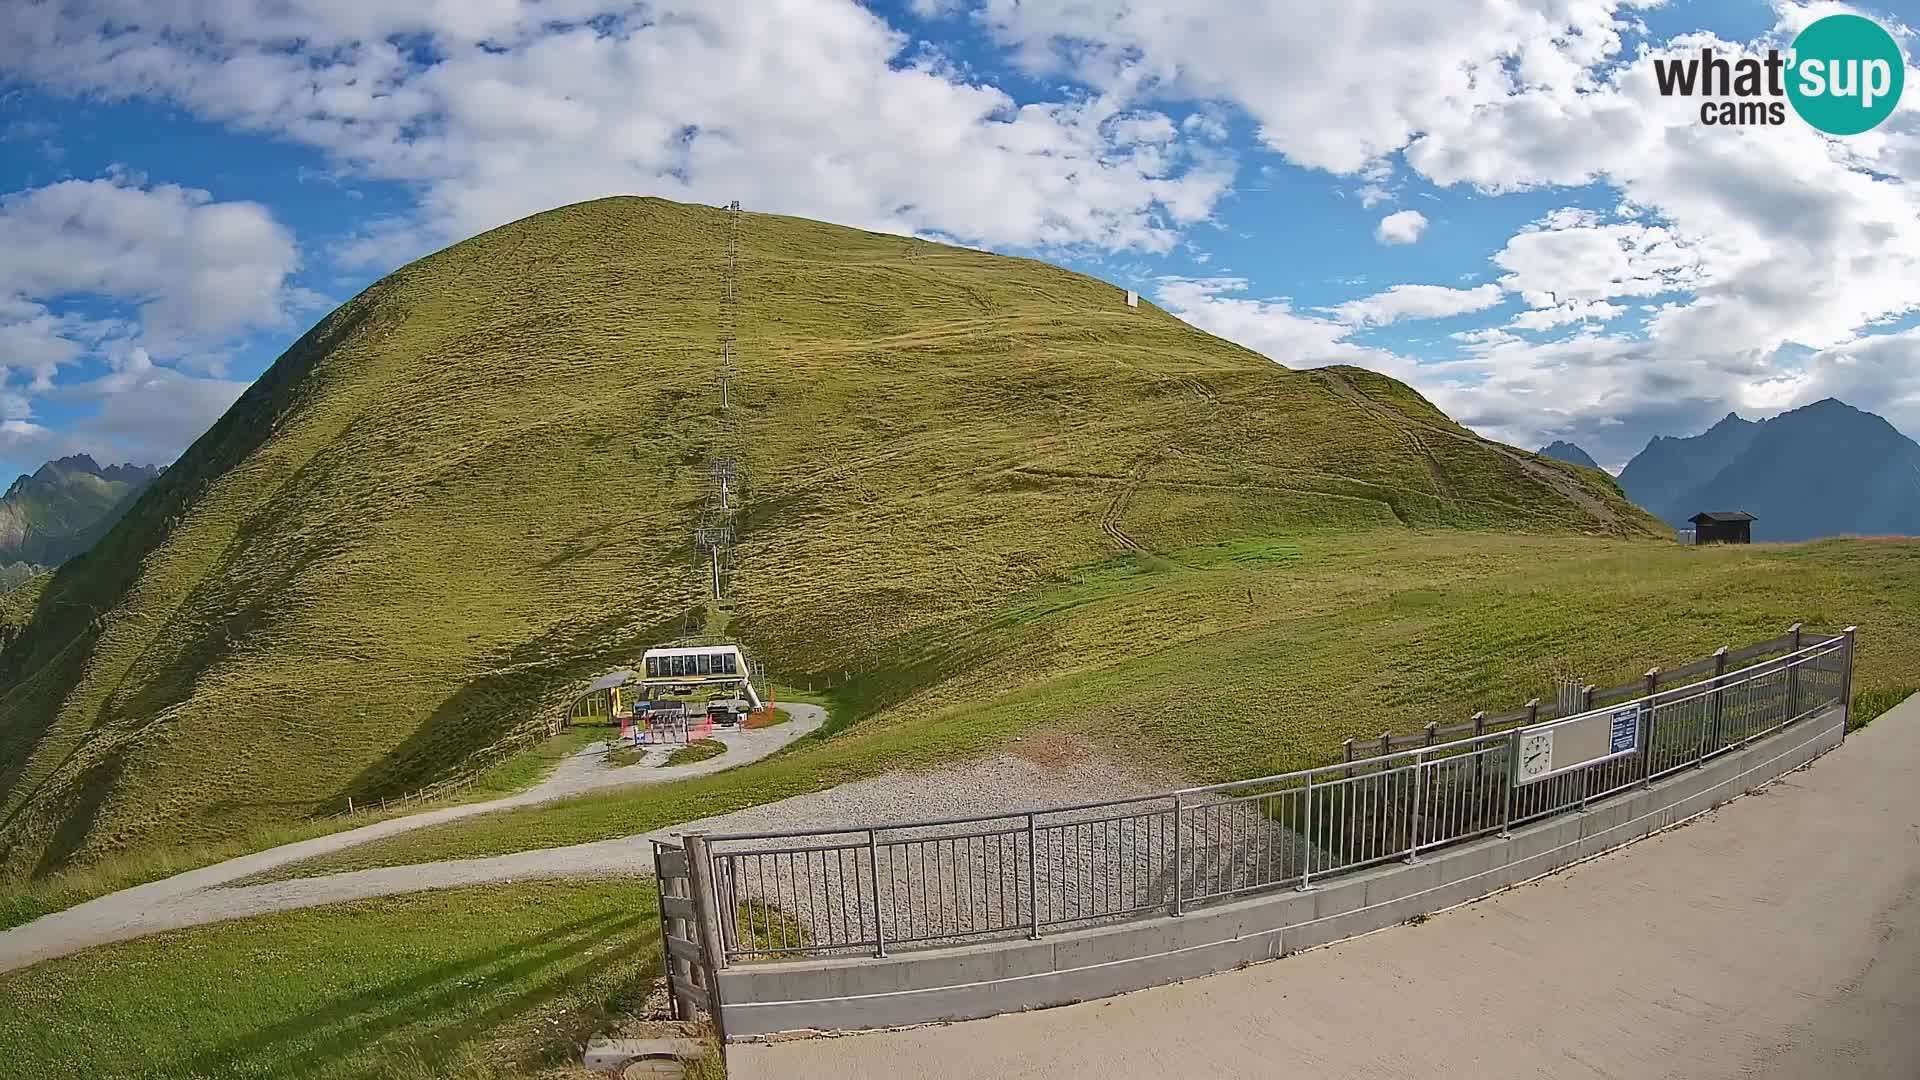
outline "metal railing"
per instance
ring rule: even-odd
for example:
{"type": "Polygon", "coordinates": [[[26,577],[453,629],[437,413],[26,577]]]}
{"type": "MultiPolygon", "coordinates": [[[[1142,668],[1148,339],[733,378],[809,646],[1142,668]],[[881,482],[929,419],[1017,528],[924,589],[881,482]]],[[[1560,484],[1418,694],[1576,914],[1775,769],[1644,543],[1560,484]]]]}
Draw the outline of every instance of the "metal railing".
{"type": "Polygon", "coordinates": [[[1730,671],[1726,649],[1714,656],[1706,679],[1661,689],[1651,674],[1648,694],[1607,703],[1598,713],[1635,706],[1634,750],[1523,784],[1516,782],[1520,735],[1592,716],[1577,715],[1301,771],[1144,797],[1002,814],[827,830],[718,834],[699,838],[708,863],[723,963],[754,958],[832,955],[1022,935],[1036,939],[1049,929],[1162,914],[1233,896],[1282,887],[1310,888],[1314,881],[1508,830],[1512,826],[1568,812],[1704,761],[1845,702],[1850,691],[1853,633],[1803,636],[1801,648],[1730,671]]]}

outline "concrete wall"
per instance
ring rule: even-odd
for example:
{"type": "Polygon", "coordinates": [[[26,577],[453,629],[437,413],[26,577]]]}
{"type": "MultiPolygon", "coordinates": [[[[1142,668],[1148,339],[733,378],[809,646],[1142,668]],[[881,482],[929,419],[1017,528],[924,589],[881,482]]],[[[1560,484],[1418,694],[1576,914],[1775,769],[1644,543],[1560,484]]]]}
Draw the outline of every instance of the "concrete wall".
{"type": "Polygon", "coordinates": [[[1001,941],[879,958],[851,958],[734,965],[718,973],[729,1039],[798,1030],[856,1030],[965,1019],[1087,1000],[1227,970],[1382,928],[1495,892],[1682,822],[1800,766],[1841,743],[1846,714],[1837,708],[1735,752],[1592,806],[1515,829],[1509,837],[1492,837],[1424,854],[1416,864],[1401,863],[1318,881],[1310,891],[1287,890],[1193,909],[1180,917],[1166,916],[1024,940],[1001,941]]]}

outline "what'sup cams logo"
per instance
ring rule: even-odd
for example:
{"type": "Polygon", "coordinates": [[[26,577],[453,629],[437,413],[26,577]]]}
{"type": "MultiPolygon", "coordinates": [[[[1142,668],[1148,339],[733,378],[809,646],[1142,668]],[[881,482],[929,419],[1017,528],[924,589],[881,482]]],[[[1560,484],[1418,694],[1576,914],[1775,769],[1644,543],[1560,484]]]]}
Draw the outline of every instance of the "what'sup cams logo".
{"type": "Polygon", "coordinates": [[[1802,30],[1785,53],[1770,48],[1763,57],[1724,58],[1705,48],[1698,57],[1655,58],[1655,78],[1661,96],[1704,97],[1698,116],[1701,124],[1723,126],[1785,124],[1788,104],[1806,123],[1830,135],[1854,135],[1870,130],[1892,113],[1903,92],[1905,63],[1895,38],[1875,22],[1855,14],[1822,17],[1802,30]]]}

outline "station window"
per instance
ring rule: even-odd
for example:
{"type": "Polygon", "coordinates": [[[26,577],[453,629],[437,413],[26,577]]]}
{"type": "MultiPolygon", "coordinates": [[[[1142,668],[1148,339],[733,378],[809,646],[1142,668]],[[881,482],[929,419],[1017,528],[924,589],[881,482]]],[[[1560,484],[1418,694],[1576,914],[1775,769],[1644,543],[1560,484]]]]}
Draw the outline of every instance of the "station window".
{"type": "Polygon", "coordinates": [[[646,677],[654,678],[659,676],[659,657],[646,657],[645,662],[646,677]]]}
{"type": "Polygon", "coordinates": [[[725,674],[733,674],[737,673],[737,666],[735,653],[723,653],[720,657],[722,661],[725,674]]]}
{"type": "Polygon", "coordinates": [[[713,658],[712,654],[708,653],[697,654],[698,662],[698,674],[705,675],[711,674],[711,662],[713,658]]]}

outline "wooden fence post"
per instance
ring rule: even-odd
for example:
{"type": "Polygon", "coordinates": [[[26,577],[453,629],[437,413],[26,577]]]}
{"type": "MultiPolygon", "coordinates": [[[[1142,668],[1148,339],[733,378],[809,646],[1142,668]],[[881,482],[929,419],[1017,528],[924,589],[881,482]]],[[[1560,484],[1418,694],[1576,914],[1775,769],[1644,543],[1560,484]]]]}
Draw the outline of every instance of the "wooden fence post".
{"type": "Polygon", "coordinates": [[[656,885],[663,966],[670,1008],[674,1021],[684,1021],[690,1019],[685,1013],[680,996],[673,990],[673,969],[674,959],[668,951],[667,939],[672,936],[665,901],[670,895],[667,878],[663,871],[661,857],[661,845],[659,841],[651,841],[656,885]]]}
{"type": "Polygon", "coordinates": [[[696,833],[685,837],[688,879],[697,916],[693,930],[699,937],[703,973],[709,1004],[710,1019],[718,1040],[724,1046],[726,1042],[722,994],[717,972],[726,963],[719,923],[719,912],[711,876],[711,866],[705,835],[696,833]]]}
{"type": "Polygon", "coordinates": [[[1354,776],[1352,765],[1354,758],[1354,740],[1350,737],[1342,741],[1344,762],[1347,766],[1343,774],[1345,778],[1350,779],[1354,776]]]}

